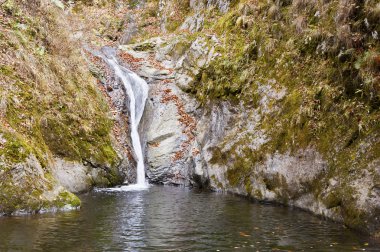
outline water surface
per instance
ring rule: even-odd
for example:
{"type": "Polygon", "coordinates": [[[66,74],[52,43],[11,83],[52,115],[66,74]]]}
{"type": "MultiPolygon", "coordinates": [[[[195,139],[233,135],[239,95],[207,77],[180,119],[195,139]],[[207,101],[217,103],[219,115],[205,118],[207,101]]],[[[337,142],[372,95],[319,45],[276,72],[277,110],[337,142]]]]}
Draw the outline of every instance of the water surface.
{"type": "Polygon", "coordinates": [[[81,211],[18,217],[8,217],[0,218],[0,251],[219,251],[364,251],[380,251],[380,244],[370,240],[351,231],[338,224],[322,220],[308,213],[279,206],[256,204],[236,196],[171,187],[155,186],[145,191],[115,192],[94,192],[81,196],[83,203],[81,211]]]}

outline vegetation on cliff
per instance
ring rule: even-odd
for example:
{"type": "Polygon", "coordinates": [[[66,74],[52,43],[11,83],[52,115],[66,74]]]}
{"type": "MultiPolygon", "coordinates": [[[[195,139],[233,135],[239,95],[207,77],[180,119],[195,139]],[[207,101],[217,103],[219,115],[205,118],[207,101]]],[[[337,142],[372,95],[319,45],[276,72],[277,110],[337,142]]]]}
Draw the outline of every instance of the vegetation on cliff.
{"type": "MultiPolygon", "coordinates": [[[[9,0],[1,2],[0,17],[0,169],[0,212],[9,212],[30,206],[30,201],[36,201],[36,210],[51,202],[40,196],[57,182],[50,176],[53,156],[79,162],[85,162],[109,171],[109,183],[118,183],[116,166],[120,161],[112,145],[110,135],[113,123],[108,114],[109,108],[98,89],[94,78],[90,73],[81,53],[81,44],[75,37],[76,21],[62,11],[53,1],[28,1],[9,0]],[[17,185],[17,177],[19,173],[15,167],[22,166],[41,166],[43,172],[37,176],[26,173],[22,180],[26,185],[17,185]],[[29,158],[36,157],[38,161],[30,165],[29,158]],[[23,204],[10,202],[15,198],[23,204]],[[16,188],[21,190],[18,194],[16,188]]],[[[70,202],[78,200],[64,191],[65,197],[58,196],[54,202],[70,202]]]]}
{"type": "Polygon", "coordinates": [[[348,226],[371,232],[377,229],[378,224],[372,221],[379,213],[376,204],[366,205],[369,201],[378,197],[379,179],[380,107],[380,45],[379,41],[380,25],[379,1],[369,0],[362,1],[348,0],[314,1],[300,0],[286,1],[242,0],[229,2],[229,9],[223,12],[218,4],[225,1],[186,2],[183,6],[190,6],[176,12],[176,1],[161,1],[166,3],[162,12],[163,27],[171,34],[177,35],[174,40],[178,40],[170,55],[177,60],[187,53],[192,45],[205,46],[193,42],[202,40],[219,56],[209,64],[197,70],[197,58],[190,67],[199,71],[191,85],[183,89],[195,96],[202,106],[208,108],[228,103],[246,113],[247,124],[237,122],[239,131],[225,137],[218,147],[213,148],[212,164],[225,168],[226,185],[214,175],[210,177],[215,186],[223,190],[243,188],[249,196],[264,201],[266,196],[251,181],[262,176],[266,191],[276,194],[276,201],[286,204],[296,201],[301,195],[310,194],[314,201],[335,213],[348,226]],[[307,149],[319,153],[327,164],[321,173],[302,185],[302,192],[293,190],[281,174],[258,174],[258,167],[266,164],[267,159],[275,155],[302,156],[302,151],[307,149]],[[188,22],[188,26],[178,25],[174,12],[180,14],[181,23],[188,22]],[[258,136],[262,136],[262,143],[255,145],[253,139],[258,136]],[[357,183],[366,183],[369,188],[364,190],[357,183]]]}
{"type": "MultiPolygon", "coordinates": [[[[301,0],[289,1],[248,1],[235,2],[227,14],[222,14],[213,8],[205,13],[207,22],[203,31],[207,35],[217,34],[222,43],[216,48],[221,56],[198,74],[189,92],[193,93],[202,104],[217,103],[224,101],[240,104],[261,116],[259,128],[264,131],[269,140],[257,150],[252,150],[250,146],[250,138],[242,139],[231,146],[227,152],[221,152],[222,147],[215,150],[212,162],[223,163],[228,157],[234,165],[226,174],[231,186],[245,185],[248,193],[255,194],[250,188],[250,178],[254,166],[263,163],[269,154],[282,153],[297,153],[298,150],[313,147],[328,161],[327,175],[310,185],[310,191],[330,208],[340,206],[349,226],[363,229],[366,225],[361,212],[353,202],[358,200],[352,185],[354,179],[364,177],[367,172],[373,176],[375,184],[380,182],[376,176],[376,165],[380,157],[380,130],[379,125],[380,109],[380,45],[379,41],[380,25],[380,4],[376,1],[305,1],[301,0]],[[271,101],[266,109],[261,104],[262,95],[259,88],[266,85],[277,91],[286,90],[286,95],[281,99],[271,101]],[[340,180],[340,186],[327,195],[321,195],[322,188],[332,177],[340,180]]],[[[268,187],[278,187],[285,188],[280,179],[268,181],[268,187]]],[[[298,195],[281,194],[279,200],[285,202],[292,199],[298,195]]],[[[259,199],[261,195],[253,195],[259,199]]]]}
{"type": "MultiPolygon", "coordinates": [[[[380,158],[380,4],[375,0],[291,0],[278,1],[256,0],[229,1],[229,10],[223,11],[210,1],[166,1],[148,0],[143,4],[138,1],[85,0],[79,1],[36,1],[29,3],[19,0],[7,0],[1,4],[0,41],[0,177],[4,178],[0,188],[0,199],[11,198],[13,164],[30,162],[35,156],[47,181],[26,193],[37,197],[53,183],[49,171],[50,160],[54,156],[111,169],[120,161],[109,138],[113,123],[107,113],[109,108],[97,90],[95,82],[82,59],[79,40],[85,36],[90,45],[96,46],[139,41],[158,35],[174,35],[179,42],[174,46],[170,56],[176,60],[189,50],[193,41],[202,38],[215,49],[216,59],[200,69],[186,91],[195,96],[201,105],[209,107],[225,102],[247,110],[247,118],[259,117],[255,130],[265,138],[262,144],[252,147],[252,134],[248,133],[239,138],[232,136],[223,140],[220,147],[214,148],[211,163],[226,167],[227,185],[219,181],[214,174],[210,180],[221,189],[241,187],[252,197],[263,199],[262,191],[254,189],[252,182],[256,167],[265,163],[269,156],[277,154],[298,155],[300,150],[312,149],[321,154],[328,165],[324,172],[304,185],[303,193],[309,193],[329,209],[339,209],[346,225],[367,231],[378,224],[367,224],[368,220],[379,214],[377,209],[369,215],[356,203],[360,201],[354,182],[371,177],[371,192],[380,188],[379,162],[380,158]],[[324,191],[332,180],[340,184],[328,192],[324,191]],[[63,13],[62,8],[76,14],[72,16],[63,13]],[[265,96],[269,94],[278,97],[268,100],[265,96]]],[[[267,190],[277,193],[277,201],[287,203],[299,197],[299,193],[292,190],[282,175],[278,174],[262,179],[267,190]]],[[[242,133],[247,132],[248,124],[239,128],[242,133]]]]}

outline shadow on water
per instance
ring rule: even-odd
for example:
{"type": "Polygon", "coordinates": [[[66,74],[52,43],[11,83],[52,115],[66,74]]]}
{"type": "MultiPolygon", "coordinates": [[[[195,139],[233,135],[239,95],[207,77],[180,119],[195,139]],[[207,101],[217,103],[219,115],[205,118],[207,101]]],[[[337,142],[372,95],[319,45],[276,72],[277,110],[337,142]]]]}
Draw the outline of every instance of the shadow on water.
{"type": "Polygon", "coordinates": [[[78,211],[30,216],[0,218],[0,251],[107,251],[228,251],[232,250],[243,251],[380,251],[380,245],[345,228],[341,225],[323,220],[301,211],[265,204],[257,204],[235,196],[175,187],[155,186],[146,191],[116,192],[94,192],[81,196],[83,203],[82,209],[78,211]]]}

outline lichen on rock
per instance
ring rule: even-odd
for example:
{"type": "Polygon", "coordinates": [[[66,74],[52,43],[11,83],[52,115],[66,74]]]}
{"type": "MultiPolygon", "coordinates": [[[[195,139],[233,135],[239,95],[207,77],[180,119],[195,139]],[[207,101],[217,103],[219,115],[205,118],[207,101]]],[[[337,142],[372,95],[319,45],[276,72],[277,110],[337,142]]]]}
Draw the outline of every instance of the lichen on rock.
{"type": "MultiPolygon", "coordinates": [[[[380,46],[377,35],[379,31],[378,22],[374,21],[378,7],[376,1],[332,1],[320,3],[300,1],[273,2],[272,1],[214,1],[200,2],[190,1],[190,12],[182,24],[155,54],[159,61],[171,64],[174,70],[174,84],[181,89],[180,99],[195,98],[191,112],[197,123],[194,133],[199,159],[193,159],[188,153],[183,157],[193,161],[191,171],[200,170],[212,189],[247,195],[255,199],[292,205],[341,222],[350,227],[374,234],[379,230],[378,215],[379,211],[378,200],[378,141],[379,93],[379,70],[378,59],[380,46]]],[[[146,147],[148,153],[157,147],[153,144],[146,147]]],[[[164,13],[168,13],[172,5],[166,4],[164,13]]],[[[160,120],[165,121],[170,117],[163,114],[160,120]]],[[[175,131],[170,138],[181,137],[175,131]]],[[[153,111],[161,106],[153,103],[153,111]]]]}

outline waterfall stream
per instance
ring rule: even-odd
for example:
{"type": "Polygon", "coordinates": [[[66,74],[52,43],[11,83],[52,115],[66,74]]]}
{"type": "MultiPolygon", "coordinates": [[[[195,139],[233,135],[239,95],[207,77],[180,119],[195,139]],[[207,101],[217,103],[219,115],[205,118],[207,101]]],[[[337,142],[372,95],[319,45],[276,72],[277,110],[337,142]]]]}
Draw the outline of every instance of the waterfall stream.
{"type": "Polygon", "coordinates": [[[122,81],[127,95],[129,99],[130,117],[130,121],[132,145],[137,159],[137,183],[133,185],[119,187],[112,190],[135,190],[148,188],[148,184],[145,179],[145,173],[144,160],[138,128],[144,111],[145,105],[148,95],[148,84],[143,79],[133,72],[120,65],[116,59],[114,51],[104,47],[103,51],[104,55],[100,55],[114,71],[116,76],[122,81]]]}

